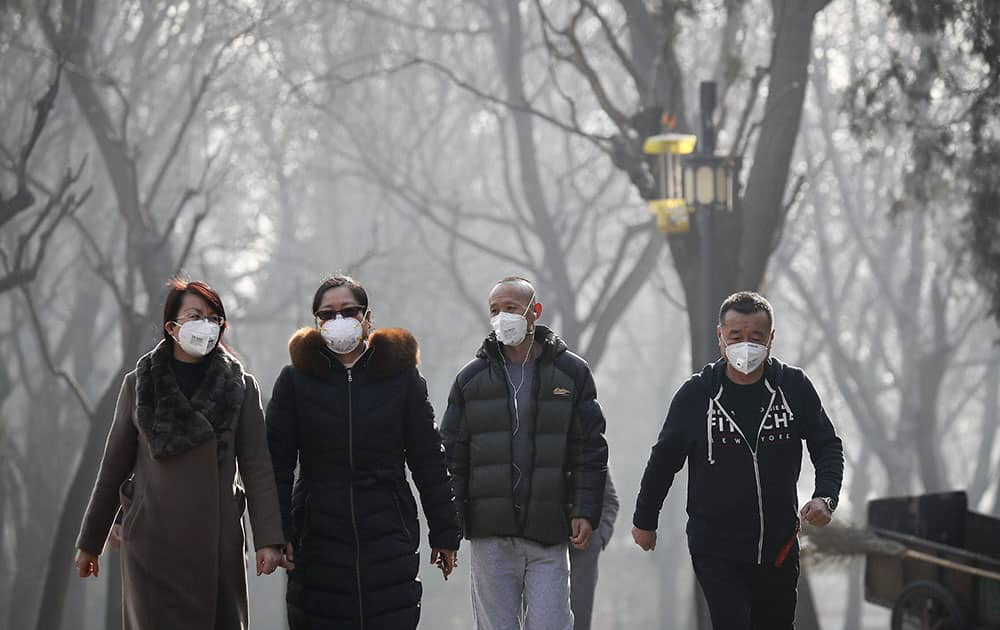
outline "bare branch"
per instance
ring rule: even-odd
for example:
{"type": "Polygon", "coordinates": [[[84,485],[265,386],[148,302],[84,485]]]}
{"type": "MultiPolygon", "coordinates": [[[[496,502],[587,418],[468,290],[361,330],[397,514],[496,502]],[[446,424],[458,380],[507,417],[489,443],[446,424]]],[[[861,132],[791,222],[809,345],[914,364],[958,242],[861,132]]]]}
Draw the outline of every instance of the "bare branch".
{"type": "Polygon", "coordinates": [[[740,120],[733,138],[730,155],[736,157],[742,157],[745,153],[749,144],[752,133],[759,124],[755,124],[748,133],[747,126],[760,92],[760,85],[769,72],[769,67],[758,66],[750,83],[748,94],[748,100],[741,115],[740,120]]]}
{"type": "Polygon", "coordinates": [[[27,231],[18,236],[16,248],[12,260],[8,260],[7,253],[1,251],[5,274],[0,279],[0,294],[17,287],[24,285],[34,280],[48,251],[48,244],[56,229],[66,217],[71,215],[84,204],[93,189],[89,188],[78,197],[74,194],[67,194],[70,189],[78,180],[86,163],[85,157],[76,172],[67,171],[54,195],[50,196],[45,206],[34,218],[27,231]],[[27,263],[29,245],[40,230],[41,232],[35,246],[34,260],[27,263]],[[42,227],[55,210],[55,215],[43,231],[42,227]]]}
{"type": "Polygon", "coordinates": [[[611,143],[613,136],[591,133],[560,120],[551,115],[536,109],[526,103],[520,104],[485,92],[457,76],[452,70],[437,62],[419,57],[414,57],[413,61],[427,66],[441,73],[451,80],[455,85],[479,98],[495,104],[501,105],[512,110],[525,112],[546,122],[566,132],[585,139],[607,153],[611,150],[611,143]]]}
{"type": "Polygon", "coordinates": [[[89,418],[93,418],[96,410],[78,382],[73,376],[58,366],[52,357],[42,323],[28,287],[22,284],[21,289],[24,296],[30,320],[38,342],[42,358],[48,370],[55,376],[67,384],[74,396],[89,418]]]}
{"type": "Polygon", "coordinates": [[[583,2],[570,19],[569,24],[563,29],[559,29],[554,26],[541,4],[541,0],[535,0],[536,9],[542,20],[542,35],[547,48],[554,58],[568,62],[579,71],[590,86],[594,96],[603,110],[617,127],[622,134],[626,134],[629,127],[628,117],[615,105],[600,79],[597,72],[588,60],[584,51],[584,46],[580,41],[576,32],[577,25],[581,18],[585,7],[583,2]],[[567,41],[572,49],[572,53],[566,53],[560,50],[550,38],[549,31],[557,34],[567,41]]]}
{"type": "Polygon", "coordinates": [[[208,70],[202,75],[196,91],[189,104],[171,145],[159,168],[154,171],[156,175],[142,205],[149,209],[154,202],[165,177],[178,154],[179,150],[212,80],[217,72],[223,55],[235,42],[244,37],[256,28],[256,23],[252,23],[229,37],[215,53],[208,70]]]}
{"type": "Polygon", "coordinates": [[[0,228],[15,216],[29,207],[34,203],[34,197],[29,190],[27,176],[28,162],[47,121],[54,104],[57,93],[62,71],[62,62],[57,64],[55,77],[46,92],[34,105],[35,117],[29,137],[21,150],[17,161],[14,167],[16,178],[16,191],[12,197],[8,199],[0,198],[0,228]]]}
{"type": "Polygon", "coordinates": [[[395,16],[370,6],[363,2],[356,2],[352,0],[337,0],[342,4],[368,15],[394,25],[401,26],[410,31],[416,31],[430,34],[451,36],[455,35],[470,36],[480,36],[488,34],[490,30],[483,28],[472,28],[445,26],[430,26],[395,16]]]}
{"type": "Polygon", "coordinates": [[[179,274],[185,265],[188,258],[191,252],[200,227],[202,223],[209,213],[208,200],[206,199],[205,204],[205,208],[193,218],[192,224],[189,230],[185,244],[175,266],[174,275],[179,274]]]}
{"type": "Polygon", "coordinates": [[[609,45],[622,65],[630,75],[634,83],[637,94],[645,94],[648,89],[648,84],[636,67],[631,58],[621,45],[610,24],[591,0],[581,0],[582,4],[592,12],[599,22],[602,31],[609,45]]]}

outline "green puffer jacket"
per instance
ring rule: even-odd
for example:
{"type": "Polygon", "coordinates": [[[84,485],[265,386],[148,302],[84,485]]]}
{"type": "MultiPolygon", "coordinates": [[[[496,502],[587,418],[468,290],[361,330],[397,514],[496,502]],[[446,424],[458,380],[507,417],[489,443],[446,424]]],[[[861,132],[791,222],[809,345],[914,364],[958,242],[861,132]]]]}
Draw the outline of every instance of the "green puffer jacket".
{"type": "Polygon", "coordinates": [[[600,522],[607,469],[608,449],[604,434],[606,422],[596,398],[596,389],[590,368],[582,358],[572,353],[558,336],[544,326],[535,326],[535,340],[543,346],[533,386],[536,412],[522,427],[533,435],[534,453],[532,469],[525,474],[531,486],[525,514],[518,520],[514,510],[512,436],[509,391],[499,344],[493,334],[486,339],[474,359],[461,370],[451,390],[441,429],[467,538],[503,536],[523,537],[546,545],[566,543],[570,534],[570,518],[585,517],[596,530],[600,522]]]}

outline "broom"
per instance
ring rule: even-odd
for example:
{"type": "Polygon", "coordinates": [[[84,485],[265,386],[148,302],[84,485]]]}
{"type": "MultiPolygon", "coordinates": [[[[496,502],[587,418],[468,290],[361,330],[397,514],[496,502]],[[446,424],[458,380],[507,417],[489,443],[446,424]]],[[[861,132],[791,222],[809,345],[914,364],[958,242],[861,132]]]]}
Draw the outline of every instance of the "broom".
{"type": "Polygon", "coordinates": [[[885,538],[868,529],[847,524],[833,523],[821,528],[803,523],[802,532],[804,540],[803,555],[816,562],[825,562],[843,560],[857,555],[866,554],[909,558],[923,561],[950,569],[994,580],[1000,581],[1000,573],[967,565],[923,552],[907,548],[903,543],[885,538]]]}

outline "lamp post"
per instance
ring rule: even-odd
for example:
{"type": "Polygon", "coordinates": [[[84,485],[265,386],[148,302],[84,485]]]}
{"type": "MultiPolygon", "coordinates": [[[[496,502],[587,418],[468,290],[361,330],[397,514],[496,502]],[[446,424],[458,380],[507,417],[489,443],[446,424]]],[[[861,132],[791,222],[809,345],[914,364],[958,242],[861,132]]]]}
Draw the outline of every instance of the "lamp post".
{"type": "MultiPolygon", "coordinates": [[[[698,370],[702,362],[711,362],[717,351],[715,328],[712,324],[717,303],[715,292],[715,212],[734,212],[737,186],[736,178],[740,167],[739,159],[716,155],[716,132],[712,118],[716,105],[716,83],[704,82],[700,85],[701,117],[701,138],[688,134],[667,133],[648,137],[643,148],[644,152],[654,157],[657,198],[649,201],[649,209],[657,218],[657,229],[675,238],[690,238],[690,215],[695,215],[701,260],[702,325],[704,329],[702,340],[692,339],[692,368],[698,370]]],[[[706,603],[696,580],[695,589],[697,596],[695,624],[700,630],[711,626],[706,603]]],[[[696,331],[698,321],[692,320],[696,331]]]]}
{"type": "Polygon", "coordinates": [[[682,163],[684,200],[689,212],[694,215],[698,229],[701,259],[702,309],[705,320],[705,331],[703,342],[704,361],[711,361],[715,355],[717,344],[715,329],[709,323],[717,305],[714,282],[715,272],[715,253],[714,249],[715,231],[715,212],[733,212],[735,205],[736,176],[740,165],[738,159],[727,156],[715,155],[716,130],[712,119],[716,105],[716,82],[702,82],[700,88],[702,134],[697,145],[697,151],[683,157],[682,163]]]}

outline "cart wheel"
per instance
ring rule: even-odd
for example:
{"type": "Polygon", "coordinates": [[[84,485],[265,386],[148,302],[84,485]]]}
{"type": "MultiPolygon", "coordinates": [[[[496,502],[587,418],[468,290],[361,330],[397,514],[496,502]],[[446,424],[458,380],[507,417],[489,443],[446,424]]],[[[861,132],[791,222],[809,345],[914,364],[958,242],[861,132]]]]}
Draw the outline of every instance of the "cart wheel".
{"type": "Polygon", "coordinates": [[[945,588],[938,583],[927,581],[918,581],[907,585],[896,601],[892,609],[891,620],[891,630],[965,630],[962,610],[953,595],[945,588]]]}

